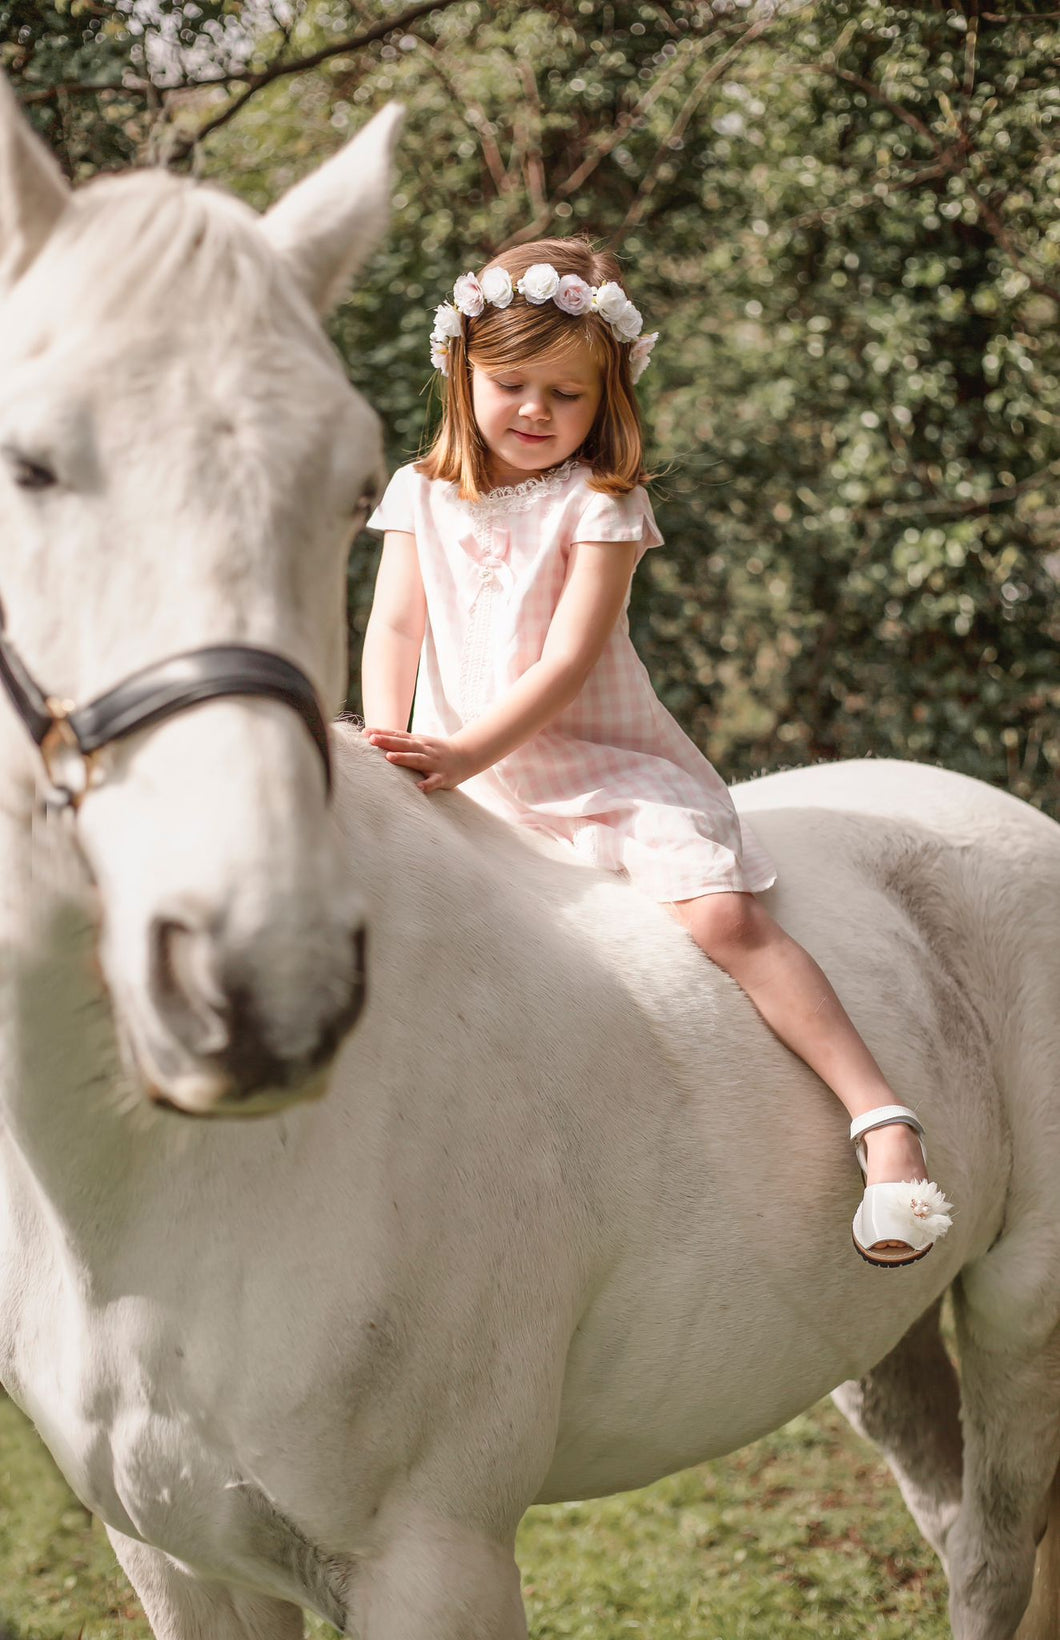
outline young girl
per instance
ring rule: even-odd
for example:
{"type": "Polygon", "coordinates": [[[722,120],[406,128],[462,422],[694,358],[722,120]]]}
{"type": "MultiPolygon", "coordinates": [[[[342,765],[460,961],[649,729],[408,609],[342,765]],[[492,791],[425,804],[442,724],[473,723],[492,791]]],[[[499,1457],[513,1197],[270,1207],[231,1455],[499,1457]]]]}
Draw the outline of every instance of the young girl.
{"type": "Polygon", "coordinates": [[[618,263],[576,237],[521,245],[455,282],[453,301],[437,308],[430,357],[447,382],[441,428],[426,458],[397,471],[369,524],[386,536],[362,658],[365,734],[392,762],[417,772],[424,793],[460,786],[491,811],[564,840],[587,862],[626,874],[639,889],[669,906],[709,958],[740,983],[778,1037],[831,1086],[849,1113],[867,1188],[853,1224],[854,1246],[872,1264],[915,1263],[949,1227],[948,1204],[928,1176],[919,1120],[894,1095],[821,970],[755,900],[776,878],[771,861],[738,817],[722,780],[659,702],[630,641],[626,615],[632,572],[645,551],[662,543],[643,487],[642,433],[633,389],[656,341],[622,287],[618,263]]]}

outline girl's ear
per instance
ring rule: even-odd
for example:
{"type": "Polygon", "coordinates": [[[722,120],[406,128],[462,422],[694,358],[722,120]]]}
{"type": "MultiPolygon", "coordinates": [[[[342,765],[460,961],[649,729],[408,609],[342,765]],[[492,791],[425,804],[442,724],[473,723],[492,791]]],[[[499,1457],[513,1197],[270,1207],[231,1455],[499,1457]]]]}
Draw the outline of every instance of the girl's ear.
{"type": "Polygon", "coordinates": [[[260,228],[288,265],[317,312],[326,313],[342,298],[350,278],[380,240],[389,217],[392,156],[404,111],[399,104],[389,103],[341,150],[293,188],[265,214],[260,228]]]}
{"type": "Polygon", "coordinates": [[[70,198],[70,191],[51,155],[30,128],[6,79],[0,74],[0,297],[5,296],[38,254],[70,198]]]}

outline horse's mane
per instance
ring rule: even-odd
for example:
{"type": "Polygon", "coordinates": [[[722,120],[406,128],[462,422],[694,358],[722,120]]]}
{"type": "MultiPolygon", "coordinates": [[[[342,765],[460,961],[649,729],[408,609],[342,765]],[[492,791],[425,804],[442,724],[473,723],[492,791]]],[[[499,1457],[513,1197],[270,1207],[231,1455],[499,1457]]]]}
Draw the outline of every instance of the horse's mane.
{"type": "Polygon", "coordinates": [[[32,270],[33,299],[45,312],[60,313],[75,329],[121,316],[123,325],[142,326],[163,316],[168,330],[186,318],[200,329],[214,315],[228,333],[258,333],[268,314],[274,327],[276,303],[292,290],[281,277],[277,256],[257,229],[254,213],[242,202],[209,185],[192,182],[160,170],[143,170],[95,180],[74,193],[32,270]],[[70,267],[77,269],[76,299],[71,304],[70,267]]]}

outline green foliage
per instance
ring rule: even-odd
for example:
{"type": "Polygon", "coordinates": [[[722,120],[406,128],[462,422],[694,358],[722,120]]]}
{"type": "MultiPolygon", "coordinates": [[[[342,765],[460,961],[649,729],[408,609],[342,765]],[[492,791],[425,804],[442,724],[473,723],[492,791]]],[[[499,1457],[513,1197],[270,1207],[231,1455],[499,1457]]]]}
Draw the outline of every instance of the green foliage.
{"type": "Polygon", "coordinates": [[[251,63],[264,27],[276,27],[266,0],[247,6],[239,0],[65,0],[0,0],[0,66],[12,78],[34,125],[56,153],[68,177],[81,181],[94,173],[171,155],[184,101],[190,88],[205,103],[251,63]]]}
{"type": "MultiPolygon", "coordinates": [[[[209,137],[196,163],[261,205],[358,126],[388,96],[408,105],[392,236],[333,325],[353,377],[383,412],[394,463],[417,451],[428,407],[426,349],[431,310],[459,272],[515,237],[580,229],[619,248],[635,298],[663,337],[643,384],[657,478],[653,492],[668,548],[650,557],[634,591],[634,634],[665,701],[730,778],[813,758],[887,754],[939,761],[996,782],[1055,811],[1060,807],[1057,557],[1060,258],[1057,57],[1060,29],[1044,0],[1028,0],[1010,19],[967,5],[927,8],[858,0],[693,3],[451,0],[383,40],[330,56],[310,73],[279,73],[209,137]]],[[[293,8],[286,33],[258,34],[243,56],[264,69],[282,66],[395,15],[395,5],[318,0],[293,8]]],[[[370,596],[375,544],[361,540],[351,562],[351,615],[355,654],[370,596]]],[[[180,105],[185,128],[217,115],[216,92],[180,105]]]]}
{"type": "Polygon", "coordinates": [[[32,122],[54,151],[69,177],[76,178],[131,162],[136,149],[127,127],[135,116],[139,101],[123,91],[122,80],[129,70],[132,42],[125,19],[113,9],[91,5],[88,0],[0,0],[0,66],[13,78],[32,122]],[[88,94],[78,88],[86,83],[105,88],[88,94]]]}

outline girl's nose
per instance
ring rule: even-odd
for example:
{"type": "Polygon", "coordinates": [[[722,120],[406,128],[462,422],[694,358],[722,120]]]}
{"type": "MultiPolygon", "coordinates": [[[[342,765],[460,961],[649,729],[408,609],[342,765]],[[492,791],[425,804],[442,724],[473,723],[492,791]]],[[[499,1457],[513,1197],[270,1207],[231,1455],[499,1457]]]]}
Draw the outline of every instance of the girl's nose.
{"type": "Polygon", "coordinates": [[[547,419],[547,409],[543,402],[533,398],[524,401],[520,409],[520,415],[527,419],[536,420],[547,419]]]}

